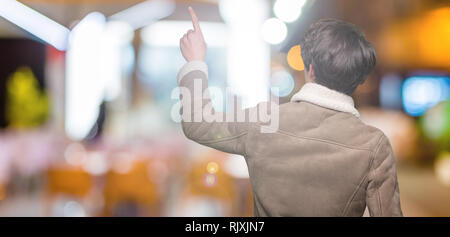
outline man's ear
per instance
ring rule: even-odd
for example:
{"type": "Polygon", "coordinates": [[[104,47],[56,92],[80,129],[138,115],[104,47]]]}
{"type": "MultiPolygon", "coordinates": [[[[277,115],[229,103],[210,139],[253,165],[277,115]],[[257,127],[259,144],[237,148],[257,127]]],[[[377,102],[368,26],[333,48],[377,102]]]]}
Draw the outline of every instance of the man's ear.
{"type": "Polygon", "coordinates": [[[314,69],[311,63],[309,66],[308,72],[306,73],[308,73],[308,77],[310,81],[315,81],[315,74],[314,69]]]}

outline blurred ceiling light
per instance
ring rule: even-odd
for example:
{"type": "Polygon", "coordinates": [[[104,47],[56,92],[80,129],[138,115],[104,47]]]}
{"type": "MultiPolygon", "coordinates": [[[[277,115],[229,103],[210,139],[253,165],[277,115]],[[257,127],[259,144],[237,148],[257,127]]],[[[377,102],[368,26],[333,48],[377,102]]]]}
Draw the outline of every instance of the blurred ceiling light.
{"type": "Polygon", "coordinates": [[[276,18],[270,18],[263,23],[262,30],[262,34],[263,38],[267,43],[275,45],[280,43],[286,38],[287,34],[287,28],[284,22],[276,18]]]}
{"type": "Polygon", "coordinates": [[[256,0],[219,0],[219,11],[222,18],[226,23],[232,24],[237,23],[235,24],[247,25],[258,24],[260,19],[265,18],[265,14],[266,8],[265,3],[260,3],[264,1],[256,0]]]}
{"type": "Polygon", "coordinates": [[[175,4],[173,0],[148,0],[133,6],[127,9],[113,15],[108,18],[112,20],[126,22],[135,30],[144,26],[149,25],[155,21],[163,18],[168,16],[173,13],[175,8],[175,4]]]}
{"type": "Polygon", "coordinates": [[[0,0],[0,15],[9,21],[25,30],[61,51],[66,50],[67,46],[67,40],[69,36],[70,31],[65,27],[43,15],[36,11],[17,1],[13,0],[0,0]]]}
{"type": "Polygon", "coordinates": [[[413,116],[419,116],[423,114],[426,110],[440,102],[446,100],[450,99],[450,78],[444,77],[420,76],[408,78],[404,83],[402,89],[402,101],[405,111],[409,114],[413,116]]]}
{"type": "Polygon", "coordinates": [[[128,43],[132,41],[134,37],[134,31],[132,27],[127,23],[122,21],[109,21],[106,23],[105,30],[105,37],[106,37],[111,41],[116,41],[113,43],[118,44],[124,44],[128,43]]]}
{"type": "Polygon", "coordinates": [[[283,21],[288,23],[293,22],[299,18],[302,12],[302,8],[306,2],[306,0],[277,0],[274,5],[273,9],[276,17],[277,17],[283,21]]]}
{"type": "Polygon", "coordinates": [[[99,112],[99,107],[103,99],[104,93],[104,83],[99,71],[99,64],[101,57],[99,50],[102,46],[102,40],[106,19],[101,13],[95,12],[89,14],[77,24],[70,34],[69,47],[66,57],[66,62],[67,66],[66,73],[66,102],[65,129],[67,134],[71,139],[80,140],[86,137],[96,122],[99,112]]]}
{"type": "Polygon", "coordinates": [[[303,71],[304,69],[304,63],[301,54],[301,49],[300,45],[295,45],[297,46],[293,46],[289,51],[287,55],[287,61],[290,67],[295,70],[299,71],[303,71]]]}
{"type": "Polygon", "coordinates": [[[229,31],[227,45],[227,68],[228,84],[232,91],[232,93],[236,95],[241,99],[243,108],[254,107],[257,103],[268,100],[268,83],[270,76],[270,46],[261,38],[261,26],[268,16],[269,10],[269,5],[268,1],[254,0],[219,0],[219,6],[220,14],[229,27],[229,31]]]}
{"type": "Polygon", "coordinates": [[[105,83],[105,100],[112,101],[120,95],[121,89],[121,80],[124,73],[124,63],[129,64],[130,58],[124,57],[123,53],[126,53],[127,45],[130,45],[134,37],[134,31],[128,23],[117,21],[110,21],[105,24],[102,40],[102,46],[100,49],[101,59],[99,62],[100,75],[105,83]]]}
{"type": "Polygon", "coordinates": [[[290,73],[285,70],[276,70],[272,75],[270,81],[270,85],[272,94],[279,97],[284,97],[290,95],[293,90],[294,90],[295,84],[294,79],[290,73]]]}
{"type": "Polygon", "coordinates": [[[99,112],[99,107],[103,100],[110,101],[115,99],[120,95],[122,86],[122,79],[125,73],[124,65],[130,64],[130,58],[123,54],[129,54],[129,50],[134,34],[134,30],[128,23],[119,21],[112,21],[106,22],[105,16],[97,12],[89,14],[77,24],[70,34],[66,63],[67,67],[66,72],[66,116],[65,127],[67,135],[72,139],[77,140],[81,140],[85,138],[96,123],[99,112]]]}

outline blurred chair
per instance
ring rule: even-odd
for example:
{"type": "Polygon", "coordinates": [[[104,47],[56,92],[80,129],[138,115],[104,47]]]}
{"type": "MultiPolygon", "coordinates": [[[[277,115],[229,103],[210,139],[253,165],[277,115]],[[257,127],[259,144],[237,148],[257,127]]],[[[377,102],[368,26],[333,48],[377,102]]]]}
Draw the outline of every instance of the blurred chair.
{"type": "Polygon", "coordinates": [[[5,187],[1,182],[0,185],[0,200],[1,202],[4,198],[5,200],[6,194],[6,192],[5,187]]]}
{"type": "Polygon", "coordinates": [[[236,215],[238,212],[236,203],[237,201],[236,187],[231,176],[222,170],[224,153],[214,152],[202,159],[202,161],[194,164],[188,172],[187,184],[182,191],[181,200],[181,215],[186,216],[215,216],[219,215],[228,216],[236,215]]]}
{"type": "Polygon", "coordinates": [[[86,196],[92,188],[93,182],[91,175],[83,170],[78,168],[51,168],[47,173],[48,182],[47,189],[48,193],[52,195],[57,194],[66,194],[82,198],[86,196]]]}
{"type": "Polygon", "coordinates": [[[58,195],[64,195],[73,197],[81,200],[87,197],[92,190],[93,186],[93,177],[88,173],[80,168],[75,167],[71,166],[54,166],[49,169],[46,174],[47,178],[46,195],[46,203],[45,205],[46,215],[51,215],[52,204],[55,199],[58,195]]]}
{"type": "Polygon", "coordinates": [[[155,183],[150,179],[148,163],[144,161],[137,161],[132,166],[130,170],[126,172],[118,172],[114,170],[110,170],[106,175],[105,180],[104,194],[105,200],[105,215],[109,216],[120,215],[138,215],[151,216],[159,214],[158,195],[155,183]],[[140,211],[144,209],[144,213],[140,211]]]}

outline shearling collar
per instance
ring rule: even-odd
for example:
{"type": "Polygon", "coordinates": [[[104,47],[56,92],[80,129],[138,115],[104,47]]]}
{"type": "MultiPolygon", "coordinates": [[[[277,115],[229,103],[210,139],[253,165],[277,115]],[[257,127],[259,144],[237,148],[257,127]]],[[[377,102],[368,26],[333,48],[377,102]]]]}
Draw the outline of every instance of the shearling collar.
{"type": "Polygon", "coordinates": [[[360,114],[359,113],[354,106],[354,102],[351,96],[347,95],[318,84],[316,83],[306,83],[291,99],[292,102],[296,102],[303,101],[311,103],[326,108],[338,111],[350,113],[354,115],[359,118],[360,114]]]}

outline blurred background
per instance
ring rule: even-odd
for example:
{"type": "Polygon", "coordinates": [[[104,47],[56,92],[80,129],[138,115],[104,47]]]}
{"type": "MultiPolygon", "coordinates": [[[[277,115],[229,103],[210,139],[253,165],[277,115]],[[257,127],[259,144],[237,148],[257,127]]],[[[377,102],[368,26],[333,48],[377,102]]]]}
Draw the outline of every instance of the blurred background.
{"type": "MultiPolygon", "coordinates": [[[[332,17],[347,20],[359,26],[377,49],[377,67],[355,94],[355,101],[364,121],[384,131],[390,139],[397,159],[401,202],[405,216],[450,216],[450,2],[437,0],[190,0],[0,0],[0,216],[253,216],[253,200],[245,161],[242,157],[218,152],[194,143],[184,137],[178,119],[176,76],[184,61],[178,47],[179,39],[192,26],[187,8],[190,4],[196,10],[208,47],[207,60],[210,76],[210,85],[223,89],[231,85],[247,107],[268,99],[271,93],[285,103],[304,83],[304,67],[301,59],[299,41],[308,25],[319,19],[332,17]],[[270,87],[278,87],[279,91],[270,91],[270,87]]],[[[223,99],[214,99],[214,105],[217,110],[225,109],[223,99]]]]}

